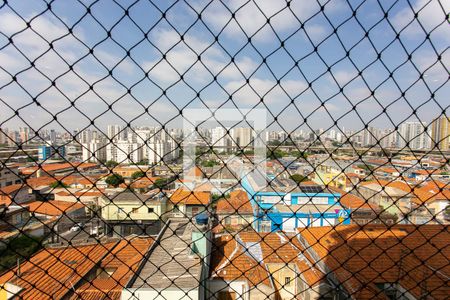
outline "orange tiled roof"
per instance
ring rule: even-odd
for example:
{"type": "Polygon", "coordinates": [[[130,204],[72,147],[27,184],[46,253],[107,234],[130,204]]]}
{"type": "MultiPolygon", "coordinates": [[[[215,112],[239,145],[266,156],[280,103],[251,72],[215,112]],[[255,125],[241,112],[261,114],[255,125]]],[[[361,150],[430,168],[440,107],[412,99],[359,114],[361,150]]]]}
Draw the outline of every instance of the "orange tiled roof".
{"type": "Polygon", "coordinates": [[[134,180],[131,184],[130,187],[139,189],[140,188],[146,188],[154,184],[155,181],[159,179],[159,177],[142,177],[142,178],[134,180]]]}
{"type": "Polygon", "coordinates": [[[25,175],[30,175],[35,173],[40,169],[45,172],[52,172],[65,169],[76,168],[81,170],[83,169],[93,167],[98,165],[94,163],[75,163],[65,162],[67,163],[62,163],[42,164],[38,166],[36,166],[23,168],[19,171],[25,175]]]}
{"type": "Polygon", "coordinates": [[[415,170],[411,173],[422,175],[426,175],[439,174],[442,172],[438,170],[432,170],[418,169],[420,170],[415,170]]]}
{"type": "Polygon", "coordinates": [[[69,212],[80,209],[85,207],[85,205],[79,202],[72,202],[53,200],[44,202],[42,201],[35,201],[25,204],[29,207],[29,211],[39,214],[43,214],[53,216],[57,216],[61,215],[65,212],[69,212]]]}
{"type": "Polygon", "coordinates": [[[382,168],[378,168],[374,171],[376,172],[380,171],[378,172],[394,173],[399,173],[399,171],[394,168],[386,167],[380,167],[382,168]]]}
{"type": "Polygon", "coordinates": [[[57,181],[55,178],[47,176],[42,176],[40,177],[35,177],[27,179],[26,182],[28,186],[34,189],[40,186],[48,186],[57,181]]]}
{"type": "Polygon", "coordinates": [[[320,282],[325,275],[311,263],[312,259],[304,250],[295,235],[288,235],[284,233],[259,233],[253,232],[242,232],[235,236],[229,235],[224,235],[215,239],[213,247],[214,250],[211,259],[211,276],[217,278],[221,278],[227,281],[236,281],[244,280],[248,281],[250,285],[255,286],[259,284],[271,285],[270,278],[266,264],[296,264],[299,272],[306,282],[310,287],[314,286],[320,282]],[[260,250],[260,258],[253,256],[249,250],[253,245],[257,245],[260,250]]]}
{"type": "Polygon", "coordinates": [[[199,167],[196,166],[192,168],[187,172],[187,176],[185,177],[193,177],[202,178],[204,177],[204,173],[202,171],[199,167]]]}
{"type": "Polygon", "coordinates": [[[393,181],[377,179],[376,180],[366,181],[360,183],[361,186],[369,185],[371,184],[375,184],[386,187],[391,187],[399,189],[407,193],[411,193],[413,189],[410,185],[405,182],[401,181],[393,181]]]}
{"type": "Polygon", "coordinates": [[[170,201],[175,204],[181,203],[189,205],[207,205],[210,203],[211,197],[211,193],[207,192],[192,191],[186,190],[182,188],[179,188],[174,192],[170,198],[170,201]]]}
{"type": "Polygon", "coordinates": [[[26,262],[20,266],[21,277],[16,276],[17,267],[7,272],[0,277],[0,285],[9,282],[24,289],[19,294],[20,299],[49,299],[51,298],[60,299],[68,295],[82,278],[98,263],[104,258],[107,254],[118,242],[110,242],[110,243],[71,247],[43,249],[34,255],[26,262]]]}
{"type": "Polygon", "coordinates": [[[12,202],[13,197],[14,199],[14,193],[21,190],[23,188],[27,189],[26,188],[28,187],[24,184],[13,184],[15,185],[6,186],[0,189],[0,204],[10,205],[12,202]]]}
{"type": "Polygon", "coordinates": [[[221,198],[217,203],[216,212],[219,214],[253,214],[253,209],[250,201],[246,192],[242,190],[236,190],[231,192],[229,198],[221,198]]]}
{"type": "Polygon", "coordinates": [[[64,196],[86,197],[89,197],[102,196],[105,194],[98,190],[82,191],[71,192],[67,191],[64,190],[57,193],[57,195],[64,196]]]}
{"type": "Polygon", "coordinates": [[[149,237],[134,237],[129,240],[123,240],[114,248],[112,252],[105,257],[101,262],[101,267],[106,268],[115,268],[114,272],[108,278],[104,278],[100,275],[80,286],[73,295],[71,299],[120,299],[122,290],[126,285],[131,277],[137,270],[140,264],[148,250],[153,243],[153,238],[149,237]]]}
{"type": "Polygon", "coordinates": [[[445,299],[448,295],[448,279],[450,275],[450,266],[447,261],[450,256],[450,240],[449,227],[440,225],[425,225],[417,227],[416,225],[397,225],[388,227],[381,225],[366,225],[362,227],[355,225],[343,225],[334,227],[315,227],[303,229],[301,234],[308,244],[333,273],[349,293],[356,299],[373,299],[381,292],[374,284],[379,283],[398,283],[415,297],[420,299],[425,285],[428,296],[434,299],[445,299]],[[433,270],[440,270],[434,273],[433,270]]]}
{"type": "Polygon", "coordinates": [[[377,206],[372,205],[370,204],[362,198],[356,195],[350,193],[338,188],[334,187],[329,187],[330,190],[338,193],[342,195],[339,199],[339,203],[345,207],[351,209],[377,209],[377,206]]]}
{"type": "Polygon", "coordinates": [[[18,191],[23,188],[26,188],[27,186],[23,184],[16,184],[12,185],[6,186],[2,188],[0,188],[0,195],[9,195],[17,191],[18,191]]]}

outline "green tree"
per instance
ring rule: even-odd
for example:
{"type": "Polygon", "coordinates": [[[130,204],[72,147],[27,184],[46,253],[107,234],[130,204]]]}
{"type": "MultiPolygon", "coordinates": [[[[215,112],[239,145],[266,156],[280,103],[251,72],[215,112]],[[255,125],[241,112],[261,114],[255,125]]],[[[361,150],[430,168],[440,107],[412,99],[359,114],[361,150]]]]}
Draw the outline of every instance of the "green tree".
{"type": "Polygon", "coordinates": [[[304,176],[299,174],[294,174],[290,176],[290,180],[291,179],[297,183],[298,184],[308,179],[304,176]]]}
{"type": "Polygon", "coordinates": [[[141,171],[137,171],[133,173],[131,177],[132,177],[133,181],[134,180],[144,177],[146,175],[145,172],[141,171]]]}
{"type": "Polygon", "coordinates": [[[171,184],[175,181],[175,178],[158,178],[153,184],[152,189],[156,189],[154,188],[161,189],[166,189],[171,184]]]}
{"type": "Polygon", "coordinates": [[[218,164],[216,161],[212,160],[205,160],[207,161],[202,161],[201,165],[204,167],[212,167],[218,164]]]}
{"type": "Polygon", "coordinates": [[[27,159],[27,162],[36,162],[37,160],[37,158],[32,156],[28,157],[27,157],[26,161],[27,159]]]}
{"type": "Polygon", "coordinates": [[[109,185],[114,187],[118,187],[120,184],[124,183],[124,179],[121,175],[117,174],[113,174],[109,176],[108,176],[106,180],[104,181],[109,185]]]}
{"type": "Polygon", "coordinates": [[[109,160],[111,161],[107,161],[106,160],[105,165],[107,168],[112,168],[116,167],[119,163],[115,161],[109,160]]]}
{"type": "Polygon", "coordinates": [[[68,188],[69,186],[61,181],[56,181],[51,184],[50,185],[51,188],[68,188]]]}
{"type": "Polygon", "coordinates": [[[287,153],[281,150],[277,149],[273,150],[269,149],[268,148],[266,156],[270,159],[278,159],[284,157],[282,156],[286,156],[287,153]]]}
{"type": "Polygon", "coordinates": [[[358,167],[365,170],[370,171],[371,171],[375,168],[373,166],[364,164],[358,164],[357,167],[358,167]]]}
{"type": "Polygon", "coordinates": [[[32,254],[36,252],[42,248],[42,239],[26,235],[21,235],[11,239],[8,243],[8,247],[1,251],[0,260],[0,272],[2,272],[17,264],[17,259],[26,260],[30,258],[32,254]]]}

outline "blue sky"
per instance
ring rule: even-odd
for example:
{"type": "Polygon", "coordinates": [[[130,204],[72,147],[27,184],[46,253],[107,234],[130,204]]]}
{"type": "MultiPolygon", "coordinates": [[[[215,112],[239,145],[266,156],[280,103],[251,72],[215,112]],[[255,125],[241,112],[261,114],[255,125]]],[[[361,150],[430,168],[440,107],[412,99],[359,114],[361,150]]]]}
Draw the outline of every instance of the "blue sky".
{"type": "Polygon", "coordinates": [[[268,108],[280,125],[287,130],[298,128],[329,128],[337,120],[340,127],[360,129],[364,123],[383,128],[393,127],[407,119],[414,119],[413,110],[421,120],[428,121],[439,116],[449,105],[450,26],[444,14],[450,11],[449,1],[379,1],[293,1],[289,2],[264,0],[196,1],[118,1],[121,6],[111,1],[55,1],[49,10],[45,1],[11,1],[0,9],[0,122],[6,128],[26,125],[13,114],[15,110],[32,127],[80,129],[90,126],[90,119],[101,129],[110,124],[153,125],[166,122],[169,127],[181,127],[180,109],[209,107],[268,108]],[[17,82],[12,82],[12,76],[16,76],[17,82]],[[414,11],[419,16],[414,21],[414,11]]]}

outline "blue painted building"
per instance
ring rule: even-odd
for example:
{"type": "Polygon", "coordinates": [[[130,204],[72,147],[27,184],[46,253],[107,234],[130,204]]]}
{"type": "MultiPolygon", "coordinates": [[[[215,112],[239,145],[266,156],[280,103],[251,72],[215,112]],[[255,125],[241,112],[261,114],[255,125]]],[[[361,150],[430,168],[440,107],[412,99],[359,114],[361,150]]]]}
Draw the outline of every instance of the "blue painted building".
{"type": "Polygon", "coordinates": [[[321,186],[291,186],[293,187],[284,186],[272,178],[255,178],[251,175],[247,175],[242,178],[242,185],[249,195],[253,208],[255,220],[253,226],[256,231],[263,232],[281,230],[289,232],[295,231],[298,227],[332,226],[340,224],[350,224],[350,211],[342,207],[339,202],[340,194],[332,192],[321,186]],[[267,188],[260,188],[263,181],[265,181],[267,188]]]}
{"type": "Polygon", "coordinates": [[[38,159],[41,161],[52,159],[64,158],[65,154],[65,146],[54,146],[42,145],[38,147],[38,159]]]}

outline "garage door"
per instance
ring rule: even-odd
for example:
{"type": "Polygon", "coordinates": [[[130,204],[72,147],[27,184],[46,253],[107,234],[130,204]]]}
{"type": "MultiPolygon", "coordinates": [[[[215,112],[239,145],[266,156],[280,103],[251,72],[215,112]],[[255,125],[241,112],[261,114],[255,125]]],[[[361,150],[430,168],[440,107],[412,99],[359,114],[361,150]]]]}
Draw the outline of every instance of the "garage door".
{"type": "Polygon", "coordinates": [[[283,223],[282,227],[285,232],[294,232],[295,230],[295,218],[283,218],[283,223]]]}

